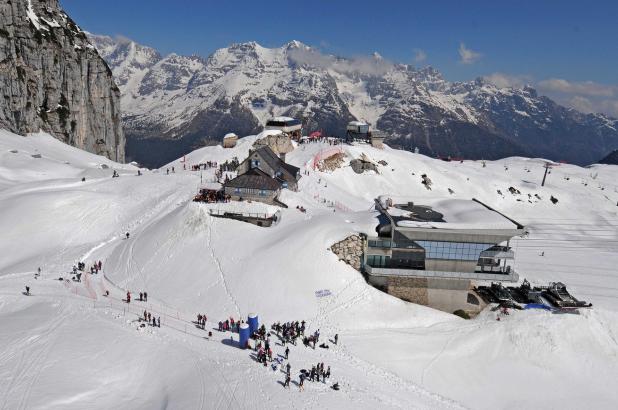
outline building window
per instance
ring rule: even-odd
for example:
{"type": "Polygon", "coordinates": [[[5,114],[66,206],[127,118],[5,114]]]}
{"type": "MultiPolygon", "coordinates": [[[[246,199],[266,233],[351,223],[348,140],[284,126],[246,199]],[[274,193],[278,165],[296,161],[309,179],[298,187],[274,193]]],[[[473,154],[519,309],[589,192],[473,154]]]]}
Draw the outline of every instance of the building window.
{"type": "Polygon", "coordinates": [[[235,194],[239,194],[241,193],[241,189],[239,188],[234,188],[234,192],[235,194]]]}
{"type": "Polygon", "coordinates": [[[367,258],[367,265],[374,267],[380,268],[381,267],[386,267],[390,266],[390,258],[389,256],[377,255],[368,255],[367,258]]]}
{"type": "Polygon", "coordinates": [[[252,159],[251,162],[251,168],[255,168],[259,167],[260,163],[261,162],[257,159],[252,159]]]}
{"type": "Polygon", "coordinates": [[[416,243],[425,249],[427,259],[434,259],[456,260],[465,261],[478,261],[481,253],[495,244],[481,243],[449,242],[437,241],[416,241],[416,243]]]}
{"type": "Polygon", "coordinates": [[[259,192],[259,196],[266,196],[267,194],[268,193],[264,190],[260,190],[259,192]]]}
{"type": "Polygon", "coordinates": [[[468,293],[467,296],[467,302],[468,304],[477,305],[477,306],[481,304],[480,303],[478,299],[474,294],[470,293],[468,293]]]}
{"type": "Polygon", "coordinates": [[[370,240],[368,241],[368,245],[369,247],[378,248],[390,248],[391,246],[391,241],[389,240],[370,240]]]}

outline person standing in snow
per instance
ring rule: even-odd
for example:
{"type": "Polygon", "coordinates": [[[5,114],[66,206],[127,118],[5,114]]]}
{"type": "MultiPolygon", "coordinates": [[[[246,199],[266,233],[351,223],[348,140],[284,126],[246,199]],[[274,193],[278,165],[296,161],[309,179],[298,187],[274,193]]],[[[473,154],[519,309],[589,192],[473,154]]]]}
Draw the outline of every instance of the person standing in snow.
{"type": "Polygon", "coordinates": [[[129,239],[129,235],[130,236],[129,232],[126,232],[126,239],[129,239]]]}
{"type": "Polygon", "coordinates": [[[143,315],[144,321],[148,320],[147,319],[147,312],[148,311],[144,310],[143,315]]]}
{"type": "Polygon", "coordinates": [[[299,382],[299,391],[304,391],[304,377],[305,377],[303,373],[301,373],[299,377],[300,381],[299,382]]]}
{"type": "Polygon", "coordinates": [[[284,384],[284,388],[288,388],[289,390],[290,384],[291,379],[289,374],[285,376],[287,377],[286,378],[284,384]]]}
{"type": "Polygon", "coordinates": [[[286,373],[289,377],[290,376],[291,370],[291,366],[289,362],[288,362],[286,366],[286,373]]]}
{"type": "Polygon", "coordinates": [[[334,344],[337,345],[338,343],[338,334],[335,334],[334,339],[334,344]]]}
{"type": "Polygon", "coordinates": [[[148,295],[147,292],[145,292],[143,293],[144,299],[144,301],[147,302],[148,295]]]}
{"type": "Polygon", "coordinates": [[[30,288],[29,286],[25,286],[26,291],[26,295],[30,295],[30,288]]]}
{"type": "Polygon", "coordinates": [[[159,327],[160,329],[161,325],[160,316],[158,316],[157,319],[157,327],[159,327]]]}
{"type": "Polygon", "coordinates": [[[142,301],[143,301],[143,294],[141,291],[139,294],[139,300],[142,301]]]}
{"type": "Polygon", "coordinates": [[[285,352],[285,358],[287,361],[289,354],[289,347],[286,347],[285,352]]]}
{"type": "Polygon", "coordinates": [[[127,291],[126,298],[127,303],[130,303],[131,297],[130,291],[127,291]]]}

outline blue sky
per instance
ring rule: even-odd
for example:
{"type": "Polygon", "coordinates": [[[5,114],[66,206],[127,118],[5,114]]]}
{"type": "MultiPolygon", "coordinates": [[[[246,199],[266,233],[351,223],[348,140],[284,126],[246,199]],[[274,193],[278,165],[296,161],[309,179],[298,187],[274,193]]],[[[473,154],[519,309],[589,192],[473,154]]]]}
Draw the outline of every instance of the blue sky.
{"type": "Polygon", "coordinates": [[[171,53],[209,55],[212,51],[235,42],[256,41],[265,46],[279,46],[293,39],[318,47],[324,52],[345,56],[366,55],[376,51],[391,61],[435,66],[450,80],[467,80],[484,75],[503,85],[533,84],[543,92],[564,103],[586,111],[601,111],[618,114],[618,1],[464,1],[336,1],[261,1],[143,0],[61,0],[61,4],[83,29],[99,34],[122,35],[155,48],[164,54],[171,53]]]}

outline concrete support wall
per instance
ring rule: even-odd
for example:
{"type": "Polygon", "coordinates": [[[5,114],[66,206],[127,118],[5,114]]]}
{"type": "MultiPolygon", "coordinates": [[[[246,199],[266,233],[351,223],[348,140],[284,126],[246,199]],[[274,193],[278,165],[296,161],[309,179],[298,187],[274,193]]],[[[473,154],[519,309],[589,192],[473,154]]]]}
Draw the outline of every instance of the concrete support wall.
{"type": "Polygon", "coordinates": [[[409,302],[423,305],[446,312],[452,313],[458,310],[463,310],[473,315],[481,311],[485,306],[481,299],[472,290],[472,285],[471,280],[403,277],[385,277],[369,276],[369,282],[373,285],[382,289],[391,295],[409,302]],[[479,302],[479,305],[468,303],[468,293],[472,293],[479,302]]]}

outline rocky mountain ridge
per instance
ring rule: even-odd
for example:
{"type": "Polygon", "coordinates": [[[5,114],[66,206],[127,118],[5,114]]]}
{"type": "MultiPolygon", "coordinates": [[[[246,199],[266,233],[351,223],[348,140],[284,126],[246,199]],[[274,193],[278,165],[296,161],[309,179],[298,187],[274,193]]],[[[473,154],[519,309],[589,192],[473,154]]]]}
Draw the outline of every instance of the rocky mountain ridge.
{"type": "Polygon", "coordinates": [[[419,148],[421,153],[434,156],[495,159],[510,156],[536,156],[582,164],[593,162],[618,146],[618,122],[601,114],[584,114],[559,105],[530,88],[499,88],[482,79],[466,82],[448,82],[436,69],[429,67],[419,69],[405,64],[392,64],[376,54],[366,59],[354,60],[325,55],[295,40],[279,48],[265,48],[254,42],[235,44],[216,51],[208,57],[170,55],[163,57],[155,50],[129,40],[90,35],[90,39],[110,65],[121,89],[128,155],[147,165],[157,166],[198,146],[217,143],[227,131],[245,135],[259,132],[268,117],[286,115],[302,119],[306,133],[318,129],[332,135],[343,135],[347,121],[355,119],[365,120],[384,132],[390,145],[406,149],[419,148]]]}

